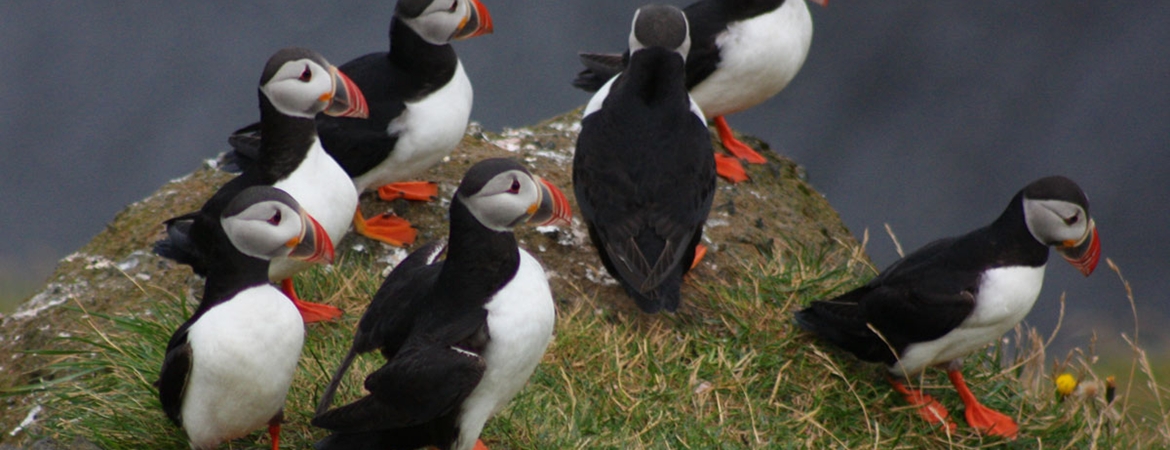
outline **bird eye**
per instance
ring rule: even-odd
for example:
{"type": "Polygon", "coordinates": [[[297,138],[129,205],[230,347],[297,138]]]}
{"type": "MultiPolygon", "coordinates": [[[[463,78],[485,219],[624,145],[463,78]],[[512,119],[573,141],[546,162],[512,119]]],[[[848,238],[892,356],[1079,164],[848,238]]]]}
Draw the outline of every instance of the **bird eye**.
{"type": "Polygon", "coordinates": [[[275,226],[279,225],[282,219],[282,217],[281,213],[278,209],[273,215],[272,217],[267,220],[267,222],[275,226]]]}
{"type": "Polygon", "coordinates": [[[454,0],[448,10],[450,12],[455,12],[458,6],[458,0],[454,0]]]}
{"type": "Polygon", "coordinates": [[[306,82],[310,81],[312,77],[312,72],[309,66],[307,64],[305,68],[299,77],[298,79],[301,81],[306,82]]]}
{"type": "Polygon", "coordinates": [[[511,186],[508,192],[514,194],[519,193],[521,186],[518,180],[514,178],[511,186]]]}
{"type": "Polygon", "coordinates": [[[1065,223],[1065,224],[1070,226],[1076,224],[1079,220],[1080,216],[1081,215],[1077,214],[1073,216],[1072,217],[1063,219],[1065,223]]]}

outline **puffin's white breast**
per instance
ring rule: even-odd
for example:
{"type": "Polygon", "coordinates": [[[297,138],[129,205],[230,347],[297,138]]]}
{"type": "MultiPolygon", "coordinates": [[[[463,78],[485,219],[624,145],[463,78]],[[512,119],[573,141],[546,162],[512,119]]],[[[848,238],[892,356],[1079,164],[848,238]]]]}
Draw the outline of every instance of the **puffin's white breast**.
{"type": "Polygon", "coordinates": [[[731,24],[725,32],[716,37],[716,43],[721,49],[721,59],[715,71],[706,79],[691,89],[691,95],[707,117],[721,116],[750,108],[777,94],[793,79],[800,69],[808,53],[812,36],[812,19],[804,0],[789,0],[774,11],[754,18],[731,24]]]}
{"type": "Polygon", "coordinates": [[[472,448],[486,420],[505,406],[523,387],[540,361],[552,337],[555,319],[555,308],[545,272],[537,260],[521,248],[520,265],[516,276],[486,304],[490,340],[483,354],[486,364],[486,370],[480,383],[465,401],[460,419],[460,436],[453,448],[457,450],[467,450],[472,448]]]}
{"type": "Polygon", "coordinates": [[[457,147],[466,131],[473,102],[472,87],[460,61],[458,62],[453,77],[445,86],[416,102],[407,102],[405,112],[389,124],[386,133],[399,135],[396,145],[389,158],[370,171],[354,179],[355,186],[362,191],[389,183],[407,180],[416,177],[437,164],[457,147]]]}
{"type": "Polygon", "coordinates": [[[212,448],[220,442],[242,436],[264,426],[283,406],[302,348],[304,333],[303,321],[297,309],[280,291],[269,285],[246,289],[232,299],[210,309],[189,328],[188,338],[192,351],[192,365],[183,398],[181,411],[184,427],[194,448],[212,448]]]}
{"type": "Polygon", "coordinates": [[[1009,267],[990,269],[981,278],[973,312],[957,328],[936,340],[908,345],[898,363],[890,368],[891,374],[915,376],[927,367],[961,358],[997,339],[1017,324],[1030,312],[1041,290],[1045,266],[1035,267],[1009,267]]]}
{"type": "MultiPolygon", "coordinates": [[[[305,210],[319,222],[335,245],[344,237],[351,223],[358,204],[358,193],[349,177],[336,161],[323,150],[319,140],[315,140],[304,161],[296,170],[284,179],[278,181],[273,186],[284,190],[300,203],[305,210]]],[[[274,282],[282,280],[308,268],[312,264],[281,257],[272,260],[269,267],[269,278],[274,282]]]]}

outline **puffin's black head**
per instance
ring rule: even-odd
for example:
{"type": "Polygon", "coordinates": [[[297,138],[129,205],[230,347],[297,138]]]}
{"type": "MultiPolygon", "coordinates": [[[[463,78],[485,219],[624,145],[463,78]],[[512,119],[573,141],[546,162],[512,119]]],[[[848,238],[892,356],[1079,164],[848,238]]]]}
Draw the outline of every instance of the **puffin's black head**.
{"type": "Polygon", "coordinates": [[[277,110],[285,115],[312,119],[319,112],[337,116],[364,118],[368,116],[368,110],[364,96],[354,83],[345,75],[314,51],[302,48],[285,48],[276,52],[266,64],[260,80],[260,90],[277,110]]]}
{"type": "Polygon", "coordinates": [[[465,39],[493,32],[492,19],[486,7],[477,0],[400,0],[396,6],[395,14],[399,19],[427,41],[435,45],[444,45],[453,40],[465,39]]]}
{"type": "Polygon", "coordinates": [[[1099,240],[1097,235],[1095,223],[1089,214],[1089,204],[1087,196],[1075,182],[1063,176],[1050,176],[1030,183],[1020,193],[1025,220],[1029,231],[1040,243],[1054,247],[1061,255],[1085,275],[1091,274],[1097,264],[1100,254],[1099,240]]]}
{"type": "Polygon", "coordinates": [[[525,223],[533,223],[538,225],[569,224],[571,213],[566,197],[557,187],[537,176],[533,175],[523,166],[511,159],[493,158],[480,161],[467,171],[455,195],[455,200],[463,203],[476,219],[487,228],[497,231],[509,231],[516,226],[525,223]]]}
{"type": "Polygon", "coordinates": [[[631,33],[629,39],[629,46],[631,53],[643,48],[652,47],[661,47],[675,51],[685,58],[690,48],[689,26],[685,13],[676,7],[668,5],[651,4],[641,7],[636,11],[631,28],[631,33]]]}
{"type": "Polygon", "coordinates": [[[224,232],[234,247],[245,255],[265,260],[283,256],[310,262],[328,263],[332,261],[334,254],[332,242],[323,227],[300,206],[298,202],[283,190],[269,186],[253,186],[238,193],[221,213],[220,221],[224,232]]]}

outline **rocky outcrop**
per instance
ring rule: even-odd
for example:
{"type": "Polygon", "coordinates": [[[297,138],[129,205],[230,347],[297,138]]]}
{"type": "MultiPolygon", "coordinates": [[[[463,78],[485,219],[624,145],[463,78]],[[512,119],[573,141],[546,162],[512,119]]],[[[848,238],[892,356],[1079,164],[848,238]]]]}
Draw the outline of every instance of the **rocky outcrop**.
{"type": "MultiPolygon", "coordinates": [[[[152,196],[126,207],[94,240],[63,260],[45,288],[14,313],[0,319],[0,390],[8,390],[0,422],[1,440],[20,442],[24,433],[9,434],[18,427],[36,426],[30,413],[39,402],[37,390],[21,388],[58,379],[64,374],[53,373],[51,355],[25,353],[34,349],[54,349],[72,345],[67,338],[87,329],[87,314],[98,313],[115,316],[142,315],[148,299],[176,298],[191,301],[197,297],[202,282],[187,269],[149,253],[151,244],[160,237],[162,220],[196,208],[232,175],[217,170],[211,161],[186,177],[168,183],[152,196]]],[[[683,290],[683,311],[690,307],[686,298],[699,294],[694,285],[736,284],[744,268],[771,255],[777,241],[808,247],[847,246],[854,249],[857,245],[828,202],[805,181],[802,169],[790,160],[765,151],[769,163],[750,167],[751,181],[733,186],[720,181],[704,238],[710,250],[683,290]]],[[[363,196],[363,210],[369,215],[390,209],[412,221],[420,230],[419,243],[446,236],[446,206],[464,171],[481,158],[499,156],[516,158],[563,189],[573,202],[570,168],[579,124],[579,109],[531,127],[489,134],[473,126],[455,153],[426,176],[440,183],[441,201],[433,203],[383,202],[363,196]]],[[[597,307],[631,312],[637,310],[613,280],[607,276],[588,239],[584,224],[577,217],[572,227],[520,231],[519,240],[546,265],[558,302],[595,302],[597,307]]],[[[351,235],[337,245],[339,252],[369,253],[383,273],[406,252],[351,235]]],[[[748,144],[766,148],[767,144],[745,137],[748,144]]]]}

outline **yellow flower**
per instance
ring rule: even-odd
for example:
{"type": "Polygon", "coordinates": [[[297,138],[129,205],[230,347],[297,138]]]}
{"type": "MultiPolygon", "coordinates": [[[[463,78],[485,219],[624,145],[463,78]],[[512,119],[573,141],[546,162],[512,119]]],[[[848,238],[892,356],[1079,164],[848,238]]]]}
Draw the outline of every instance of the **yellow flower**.
{"type": "Polygon", "coordinates": [[[1072,393],[1077,386],[1077,381],[1073,375],[1065,373],[1057,377],[1055,381],[1057,392],[1062,396],[1066,396],[1072,393]]]}

